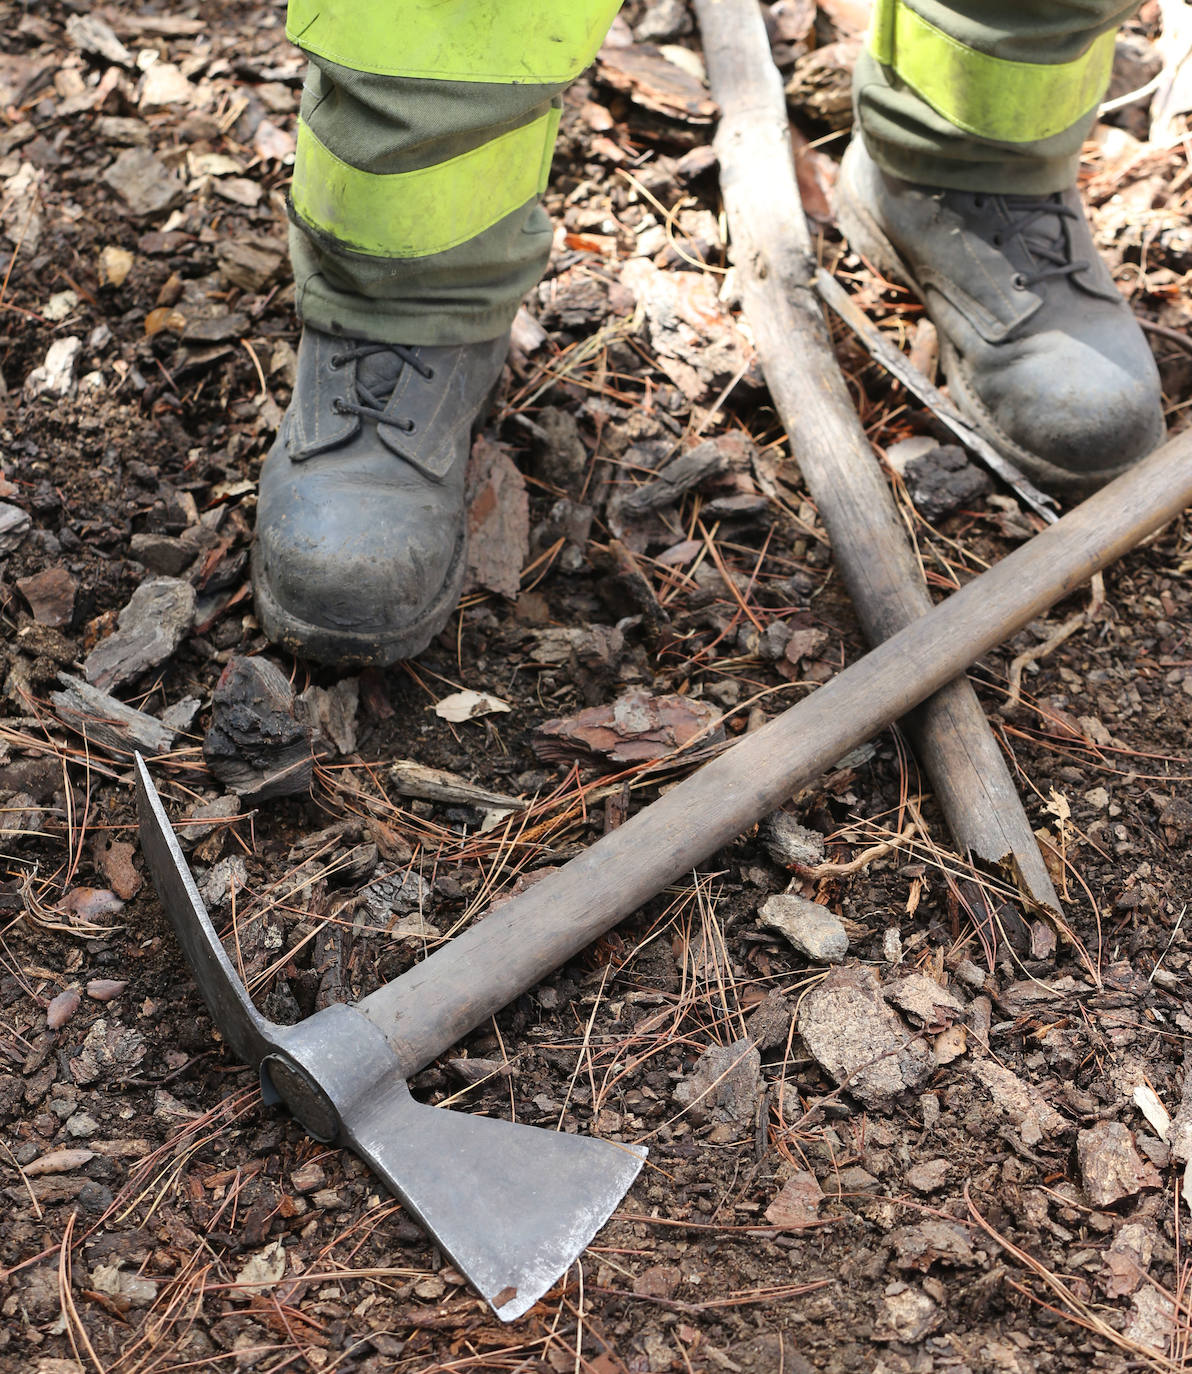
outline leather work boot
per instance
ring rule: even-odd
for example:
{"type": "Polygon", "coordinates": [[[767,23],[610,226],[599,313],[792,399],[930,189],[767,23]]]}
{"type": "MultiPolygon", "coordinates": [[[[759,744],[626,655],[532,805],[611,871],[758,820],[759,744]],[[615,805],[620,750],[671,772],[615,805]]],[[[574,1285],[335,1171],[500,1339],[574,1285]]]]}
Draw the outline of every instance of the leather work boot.
{"type": "Polygon", "coordinates": [[[261,474],[252,571],[256,613],[268,637],[300,658],[341,665],[386,665],[418,654],[443,627],[458,604],[465,565],[465,475],[472,437],[500,377],[509,338],[474,345],[402,347],[337,338],[307,326],[302,334],[294,394],[261,474]]]}
{"type": "Polygon", "coordinates": [[[939,189],[905,182],[879,170],[858,135],[846,150],[836,188],[837,220],[853,248],[917,294],[937,328],[941,358],[954,402],[1003,455],[1049,491],[1080,496],[1107,482],[1156,446],[1164,436],[1160,383],[1151,351],[1140,327],[1096,251],[1076,189],[1045,196],[986,194],[939,189]]]}

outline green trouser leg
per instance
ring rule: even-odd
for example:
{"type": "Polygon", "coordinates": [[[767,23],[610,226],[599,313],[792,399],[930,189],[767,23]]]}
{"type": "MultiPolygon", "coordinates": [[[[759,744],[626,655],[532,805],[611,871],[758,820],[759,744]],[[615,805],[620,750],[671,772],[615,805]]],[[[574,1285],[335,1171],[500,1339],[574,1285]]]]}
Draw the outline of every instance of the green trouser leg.
{"type": "Polygon", "coordinates": [[[1080,147],[1091,127],[1110,76],[1115,29],[1139,7],[1136,0],[880,0],[876,1],[870,39],[854,73],[854,98],[859,126],[872,157],[885,171],[908,181],[958,190],[998,193],[1047,194],[1075,184],[1080,147]]]}
{"type": "Polygon", "coordinates": [[[621,0],[400,0],[392,6],[377,0],[290,0],[286,31],[311,60],[302,101],[291,201],[290,244],[300,316],[322,331],[394,344],[451,345],[487,341],[502,334],[547,264],[553,231],[539,201],[549,169],[563,89],[593,58],[621,0]]]}

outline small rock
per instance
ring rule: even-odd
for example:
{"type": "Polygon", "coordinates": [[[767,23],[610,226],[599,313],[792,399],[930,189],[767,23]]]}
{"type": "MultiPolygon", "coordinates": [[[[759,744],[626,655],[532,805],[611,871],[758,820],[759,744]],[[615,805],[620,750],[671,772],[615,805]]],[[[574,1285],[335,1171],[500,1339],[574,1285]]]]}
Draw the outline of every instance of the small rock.
{"type": "Polygon", "coordinates": [[[401,870],[376,877],[361,894],[374,925],[384,929],[394,916],[402,917],[421,912],[430,906],[432,901],[432,889],[422,875],[411,870],[401,870]]]}
{"type": "Polygon", "coordinates": [[[74,388],[74,373],[82,347],[81,339],[71,336],[57,339],[50,345],[42,365],[30,372],[25,382],[24,393],[29,400],[45,395],[60,398],[68,397],[74,388]]]}
{"type": "Polygon", "coordinates": [[[0,502],[0,555],[9,553],[18,548],[31,527],[32,521],[28,513],[18,507],[5,502],[0,502]]]}
{"type": "Polygon", "coordinates": [[[914,973],[883,986],[883,996],[905,1013],[917,1028],[924,1027],[935,1031],[946,1027],[965,1015],[965,1007],[957,998],[933,979],[922,973],[914,973]]]}
{"type": "Polygon", "coordinates": [[[240,798],[232,795],[222,795],[209,802],[198,804],[187,810],[175,825],[180,843],[185,848],[190,848],[207,838],[222,825],[239,815],[242,805],[240,798]]]}
{"type": "Polygon", "coordinates": [[[761,1094],[760,1053],[749,1039],[744,1038],[727,1046],[713,1045],[701,1055],[691,1073],[674,1088],[674,1099],[697,1125],[712,1122],[745,1124],[753,1122],[761,1094]]]}
{"type": "Polygon", "coordinates": [[[183,74],[179,67],[171,63],[159,60],[151,65],[144,73],[138,107],[142,114],[154,113],[174,104],[190,104],[196,92],[196,88],[183,74]]]}
{"type": "Polygon", "coordinates": [[[237,1275],[237,1283],[241,1285],[239,1292],[249,1296],[262,1296],[285,1275],[286,1253],[281,1240],[276,1240],[249,1257],[237,1275]]]}
{"type": "Polygon", "coordinates": [[[928,1194],[942,1187],[946,1181],[951,1167],[948,1160],[941,1158],[922,1162],[911,1167],[906,1174],[906,1181],[909,1186],[919,1192],[928,1194]]]}
{"type": "Polygon", "coordinates": [[[95,1291],[124,1301],[133,1306],[147,1306],[156,1299],[158,1289],[155,1282],[135,1274],[124,1272],[117,1261],[110,1264],[97,1265],[92,1273],[91,1284],[95,1291]]]}
{"type": "Polygon", "coordinates": [[[290,1176],[291,1183],[298,1193],[303,1194],[322,1188],[326,1182],[326,1176],[325,1172],[319,1163],[312,1160],[304,1163],[294,1170],[290,1176]]]}
{"type": "Polygon", "coordinates": [[[636,1295],[661,1299],[671,1299],[682,1281],[682,1271],[675,1265],[652,1265],[634,1279],[633,1291],[636,1295]]]}
{"type": "MultiPolygon", "coordinates": [[[[509,1076],[512,1070],[510,1065],[503,1061],[479,1057],[447,1059],[444,1067],[450,1076],[456,1081],[466,1086],[473,1086],[479,1083],[509,1076]]],[[[619,1119],[617,1124],[607,1126],[612,1130],[620,1130],[619,1119]]],[[[601,1115],[606,1118],[616,1114],[606,1112],[601,1115]]]]}
{"type": "Polygon", "coordinates": [[[1154,1165],[1142,1158],[1136,1148],[1132,1134],[1122,1122],[1104,1121],[1077,1133],[1077,1157],[1085,1193],[1095,1207],[1107,1207],[1144,1189],[1162,1187],[1162,1180],[1154,1165]]]}
{"type": "Polygon", "coordinates": [[[120,912],[125,904],[111,890],[84,886],[74,889],[59,902],[56,909],[80,922],[93,923],[120,912]]]}
{"type": "Polygon", "coordinates": [[[841,1196],[847,1197],[882,1191],[882,1184],[876,1176],[861,1166],[852,1164],[837,1171],[831,1179],[834,1193],[838,1190],[841,1196]]]}
{"type": "Polygon", "coordinates": [[[148,580],[140,585],[117,617],[118,628],[98,644],[84,662],[84,674],[91,685],[106,690],[128,682],[170,658],[193,625],[196,600],[194,587],[176,578],[162,577],[148,580]]]}
{"type": "Polygon", "coordinates": [[[129,553],[150,572],[168,576],[179,575],[193,564],[199,552],[198,545],[190,539],[150,532],[134,533],[129,544],[129,553]]]}
{"type": "Polygon", "coordinates": [[[966,1229],[959,1224],[941,1219],[932,1219],[895,1229],[888,1236],[894,1248],[894,1263],[902,1269],[915,1269],[925,1272],[936,1263],[956,1267],[973,1265],[977,1260],[966,1229]]]}
{"type": "Polygon", "coordinates": [[[1054,1136],[1065,1130],[1066,1120],[1048,1103],[1039,1090],[990,1059],[979,1059],[970,1062],[969,1073],[984,1086],[991,1096],[994,1106],[1010,1119],[1019,1130],[1023,1143],[1031,1148],[1045,1138],[1054,1136]]]}
{"type": "Polygon", "coordinates": [[[1162,1355],[1166,1355],[1175,1332],[1175,1305],[1168,1293],[1146,1284],[1134,1295],[1132,1311],[1122,1334],[1129,1340],[1153,1350],[1162,1355]]]}
{"type": "Polygon", "coordinates": [[[128,250],[116,245],[106,245],[99,253],[97,270],[100,286],[121,287],[127,279],[135,262],[134,254],[128,250]]]}
{"type": "Polygon", "coordinates": [[[940,1324],[943,1314],[938,1304],[919,1288],[901,1284],[893,1284],[883,1297],[885,1323],[895,1339],[908,1344],[919,1343],[940,1324]]]}
{"type": "Polygon", "coordinates": [[[103,181],[121,197],[132,216],[145,217],[163,214],[180,202],[184,194],[184,186],[181,178],[171,171],[146,147],[134,146],[123,150],[103,175],[103,181]]]}
{"type": "Polygon", "coordinates": [[[987,978],[987,973],[969,959],[963,959],[956,966],[954,972],[956,977],[968,987],[978,992],[984,989],[987,978]]]}
{"type": "Polygon", "coordinates": [[[65,25],[66,34],[71,43],[82,52],[92,54],[120,66],[131,67],[134,61],[133,54],[121,41],[108,23],[94,13],[68,14],[65,25]]]}
{"type": "Polygon", "coordinates": [[[848,936],[840,919],[823,906],[795,893],[773,895],[763,903],[759,911],[759,921],[763,926],[780,934],[796,949],[815,963],[840,963],[847,954],[849,946],[848,936]]]}
{"type": "Polygon", "coordinates": [[[122,1026],[118,1022],[101,1019],[96,1021],[88,1032],[77,1055],[68,1061],[69,1072],[76,1083],[86,1085],[96,1082],[107,1073],[113,1071],[127,1072],[143,1059],[147,1048],[144,1037],[136,1028],[122,1026]]]}
{"type": "Polygon", "coordinates": [[[208,909],[215,911],[231,901],[234,895],[247,885],[248,879],[247,869],[243,856],[236,854],[215,863],[199,884],[199,891],[208,909]]]}
{"type": "Polygon", "coordinates": [[[77,592],[77,583],[64,566],[59,563],[27,577],[17,579],[16,586],[27,602],[37,623],[57,628],[69,625],[73,619],[77,592]]]}
{"type": "Polygon", "coordinates": [[[114,840],[104,836],[97,842],[95,849],[97,860],[114,893],[124,902],[134,898],[141,888],[143,880],[133,863],[135,848],[133,844],[127,841],[114,840]]]}
{"type": "Polygon", "coordinates": [[[789,1034],[794,1012],[791,1004],[778,988],[771,990],[750,1015],[746,1023],[746,1034],[762,1052],[777,1047],[785,1043],[789,1034]]]}
{"type": "Polygon", "coordinates": [[[86,986],[87,995],[94,1000],[105,1002],[113,1000],[121,995],[127,986],[127,980],[96,978],[89,981],[86,986]]]}
{"type": "Polygon", "coordinates": [[[796,1026],[808,1050],[830,1077],[867,1106],[887,1109],[895,1096],[923,1085],[935,1066],[929,1048],[910,1036],[902,1022],[884,1001],[877,976],[868,968],[834,969],[800,1001],[796,1026]]]}
{"type": "Polygon", "coordinates": [[[932,1047],[937,1065],[943,1066],[952,1062],[967,1052],[967,1029],[962,1025],[953,1025],[934,1037],[932,1047]]]}
{"type": "Polygon", "coordinates": [[[66,1133],[75,1138],[89,1139],[100,1132],[100,1125],[94,1116],[84,1111],[80,1111],[70,1115],[65,1124],[66,1133]]]}
{"type": "Polygon", "coordinates": [[[670,43],[692,30],[692,17],[684,0],[651,0],[643,16],[634,27],[633,33],[637,43],[670,43]]]}
{"type": "Polygon", "coordinates": [[[187,696],[160,712],[160,719],[163,725],[176,732],[187,732],[192,727],[202,705],[201,699],[194,696],[187,696]]]}
{"type": "Polygon", "coordinates": [[[55,1030],[59,1029],[72,1017],[79,1007],[81,1000],[78,992],[73,989],[67,989],[53,997],[47,1005],[46,1014],[46,1024],[48,1029],[55,1030]]]}
{"type": "Polygon", "coordinates": [[[824,839],[819,833],[801,825],[789,811],[778,811],[773,813],[763,822],[760,834],[761,842],[772,860],[780,866],[790,868],[803,868],[812,867],[822,862],[824,855],[824,839]]]}

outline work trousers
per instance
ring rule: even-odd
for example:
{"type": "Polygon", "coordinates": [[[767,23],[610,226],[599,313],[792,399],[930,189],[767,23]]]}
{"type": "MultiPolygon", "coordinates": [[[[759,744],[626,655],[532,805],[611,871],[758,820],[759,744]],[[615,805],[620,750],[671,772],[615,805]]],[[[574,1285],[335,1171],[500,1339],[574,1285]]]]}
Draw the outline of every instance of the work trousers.
{"type": "MultiPolygon", "coordinates": [[[[398,0],[289,0],[287,33],[309,57],[291,196],[291,250],[300,316],[324,331],[392,343],[445,345],[484,341],[503,333],[548,260],[552,230],[538,200],[548,174],[563,89],[593,59],[620,0],[398,0]]],[[[876,0],[871,34],[853,79],[858,122],[873,157],[894,176],[954,189],[1048,194],[1073,183],[1080,148],[1109,79],[1114,31],[1139,0],[876,0]]]]}

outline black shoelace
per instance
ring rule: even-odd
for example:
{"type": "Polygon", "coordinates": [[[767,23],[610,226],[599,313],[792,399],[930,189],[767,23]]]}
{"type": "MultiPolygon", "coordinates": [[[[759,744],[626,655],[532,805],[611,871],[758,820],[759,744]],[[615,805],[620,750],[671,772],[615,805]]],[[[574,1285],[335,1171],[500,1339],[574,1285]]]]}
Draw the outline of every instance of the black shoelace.
{"type": "MultiPolygon", "coordinates": [[[[1090,267],[1088,260],[1071,258],[1068,237],[1064,230],[1064,221],[1078,219],[1078,211],[1064,204],[1058,195],[1041,198],[1015,195],[990,198],[1004,210],[1010,222],[991,237],[994,247],[1002,247],[1007,241],[1020,236],[1031,257],[1046,264],[1031,272],[1017,274],[1014,284],[1023,289],[1051,278],[1073,275],[1090,267]],[[1056,222],[1051,233],[1043,222],[1050,218],[1056,222]],[[1027,239],[1027,232],[1036,229],[1035,235],[1027,239]]],[[[986,197],[976,196],[973,203],[980,209],[986,197]]]]}
{"type": "MultiPolygon", "coordinates": [[[[361,379],[361,371],[358,366],[355,381],[356,400],[335,399],[331,406],[337,414],[354,414],[363,418],[390,425],[406,433],[413,433],[417,427],[413,420],[402,421],[387,415],[384,410],[400,375],[400,368],[394,375],[385,392],[380,392],[361,379]]],[[[331,357],[329,366],[336,368],[381,354],[392,354],[427,380],[434,379],[434,370],[420,359],[416,349],[400,345],[363,342],[348,347],[331,357]]]]}

